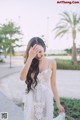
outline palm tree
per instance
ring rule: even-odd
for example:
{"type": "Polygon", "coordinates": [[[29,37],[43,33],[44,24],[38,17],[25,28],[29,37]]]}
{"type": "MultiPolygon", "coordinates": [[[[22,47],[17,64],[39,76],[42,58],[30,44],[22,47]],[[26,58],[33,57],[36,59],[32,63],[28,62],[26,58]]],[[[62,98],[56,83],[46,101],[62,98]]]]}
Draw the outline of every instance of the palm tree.
{"type": "Polygon", "coordinates": [[[74,64],[77,64],[77,56],[76,43],[75,39],[76,41],[76,35],[78,30],[80,33],[80,15],[79,17],[76,13],[72,12],[74,13],[71,13],[71,15],[67,12],[62,12],[64,13],[60,14],[62,17],[60,20],[60,21],[57,25],[54,30],[56,31],[56,33],[55,38],[60,37],[62,38],[64,35],[70,33],[72,37],[73,42],[72,51],[72,60],[74,64]]]}

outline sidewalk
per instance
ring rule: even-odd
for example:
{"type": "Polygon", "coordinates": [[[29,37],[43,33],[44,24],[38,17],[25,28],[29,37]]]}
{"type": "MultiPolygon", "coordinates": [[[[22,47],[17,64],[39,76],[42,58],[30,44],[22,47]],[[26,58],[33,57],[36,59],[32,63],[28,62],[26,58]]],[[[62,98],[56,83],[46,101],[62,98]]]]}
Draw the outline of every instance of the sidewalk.
{"type": "MultiPolygon", "coordinates": [[[[8,112],[8,120],[23,120],[23,116],[24,118],[23,113],[23,112],[21,108],[17,106],[14,99],[15,99],[13,95],[10,91],[9,87],[11,87],[7,84],[8,82],[9,79],[10,81],[10,76],[14,78],[15,74],[16,73],[20,72],[20,71],[22,68],[22,63],[20,64],[14,64],[16,63],[12,64],[12,65],[11,69],[8,61],[7,63],[6,63],[1,64],[0,62],[0,114],[1,112],[5,113],[3,112],[8,112]]],[[[13,85],[14,81],[12,82],[11,80],[11,85],[13,85]]],[[[14,87],[13,90],[15,89],[14,87]]]]}
{"type": "Polygon", "coordinates": [[[19,56],[13,57],[12,58],[12,64],[10,69],[10,61],[8,56],[6,59],[4,57],[4,61],[7,63],[0,63],[0,81],[3,77],[4,78],[10,75],[20,71],[23,65],[24,65],[23,62],[23,57],[21,56],[18,57],[19,56]]]}
{"type": "Polygon", "coordinates": [[[12,66],[10,69],[9,64],[2,64],[4,65],[0,64],[0,81],[3,77],[4,78],[10,75],[20,71],[22,67],[23,66],[12,66]]]}
{"type": "MultiPolygon", "coordinates": [[[[6,112],[8,113],[8,120],[23,120],[23,116],[24,118],[23,113],[23,112],[20,107],[16,106],[16,104],[5,96],[4,93],[3,95],[1,91],[0,94],[0,113],[3,112],[3,113],[6,112]]],[[[0,120],[2,120],[1,118],[0,120]]],[[[5,120],[7,120],[6,118],[5,120]]]]}
{"type": "Polygon", "coordinates": [[[80,71],[78,70],[57,70],[56,81],[57,79],[57,85],[59,93],[60,96],[68,98],[73,98],[80,99],[80,71]]]}

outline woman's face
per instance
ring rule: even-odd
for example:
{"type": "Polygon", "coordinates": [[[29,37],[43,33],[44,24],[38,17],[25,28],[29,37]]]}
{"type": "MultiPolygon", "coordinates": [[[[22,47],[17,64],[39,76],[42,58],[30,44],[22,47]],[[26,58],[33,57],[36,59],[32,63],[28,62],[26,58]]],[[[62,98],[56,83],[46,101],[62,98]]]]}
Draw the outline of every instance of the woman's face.
{"type": "Polygon", "coordinates": [[[41,45],[37,45],[38,47],[39,52],[37,53],[36,57],[39,61],[40,60],[44,57],[44,49],[41,45]]]}

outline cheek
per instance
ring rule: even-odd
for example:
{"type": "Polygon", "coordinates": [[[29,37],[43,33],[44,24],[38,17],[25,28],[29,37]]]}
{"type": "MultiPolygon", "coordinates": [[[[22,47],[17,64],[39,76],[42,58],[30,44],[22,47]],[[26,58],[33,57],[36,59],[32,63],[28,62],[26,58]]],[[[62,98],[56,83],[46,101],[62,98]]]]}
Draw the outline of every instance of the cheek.
{"type": "Polygon", "coordinates": [[[43,54],[42,53],[38,53],[37,56],[39,58],[43,56],[43,54]]]}
{"type": "Polygon", "coordinates": [[[44,53],[40,53],[39,56],[39,57],[43,57],[44,55],[44,53]]]}
{"type": "Polygon", "coordinates": [[[40,54],[43,55],[44,55],[44,51],[40,54]]]}

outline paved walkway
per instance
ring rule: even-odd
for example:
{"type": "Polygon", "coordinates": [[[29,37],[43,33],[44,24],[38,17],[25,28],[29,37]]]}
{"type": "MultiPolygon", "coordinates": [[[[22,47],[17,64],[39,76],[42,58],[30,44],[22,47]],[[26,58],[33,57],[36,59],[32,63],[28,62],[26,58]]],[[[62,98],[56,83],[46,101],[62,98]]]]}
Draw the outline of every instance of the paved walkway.
{"type": "MultiPolygon", "coordinates": [[[[21,64],[15,64],[17,63],[12,64],[12,65],[11,69],[8,61],[7,63],[1,64],[0,62],[0,114],[1,112],[5,113],[3,112],[8,112],[8,120],[23,120],[23,109],[20,108],[22,107],[19,107],[16,105],[20,103],[18,102],[20,100],[19,98],[18,101],[17,100],[17,98],[16,100],[14,95],[13,97],[13,93],[9,91],[11,91],[12,90],[8,87],[10,87],[10,85],[8,81],[6,80],[10,80],[10,76],[14,78],[14,75],[16,78],[15,73],[18,73],[22,68],[22,61],[21,64]]],[[[10,84],[11,82],[11,87],[14,83],[14,80],[13,83],[11,80],[10,84]]],[[[12,87],[14,91],[16,89],[12,87]]],[[[16,91],[15,92],[16,94],[16,91]]]]}
{"type": "Polygon", "coordinates": [[[75,98],[80,99],[80,71],[74,70],[57,70],[57,78],[56,76],[58,91],[59,91],[59,95],[63,97],[71,98],[75,98]]]}
{"type": "Polygon", "coordinates": [[[23,66],[12,66],[10,69],[9,64],[2,64],[4,65],[0,64],[0,81],[3,77],[4,78],[8,76],[17,72],[19,72],[22,67],[23,66]]]}
{"type": "Polygon", "coordinates": [[[19,56],[13,57],[12,60],[11,69],[10,66],[10,61],[8,56],[6,59],[4,57],[5,63],[0,63],[0,81],[3,77],[7,77],[9,75],[13,74],[17,72],[19,72],[23,65],[23,57],[21,56],[18,57],[19,56]]]}
{"type": "MultiPolygon", "coordinates": [[[[23,112],[21,108],[17,106],[16,105],[14,102],[9,99],[3,94],[2,93],[1,91],[0,93],[0,113],[3,112],[3,113],[6,112],[8,113],[8,120],[23,120],[23,116],[24,118],[23,113],[23,112]]],[[[2,120],[1,118],[0,120],[2,120]]],[[[6,119],[5,118],[5,120],[6,120],[6,119]]]]}

